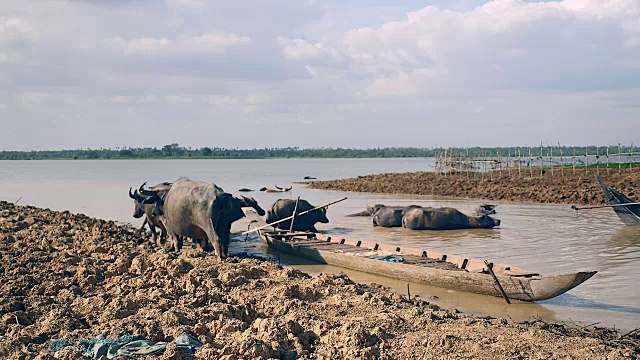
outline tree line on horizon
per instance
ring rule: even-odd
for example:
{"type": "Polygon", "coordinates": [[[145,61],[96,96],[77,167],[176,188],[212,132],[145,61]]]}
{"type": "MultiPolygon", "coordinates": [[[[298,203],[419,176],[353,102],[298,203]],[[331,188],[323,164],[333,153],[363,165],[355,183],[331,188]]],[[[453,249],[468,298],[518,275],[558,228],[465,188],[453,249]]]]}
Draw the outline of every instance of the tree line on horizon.
{"type": "MultiPolygon", "coordinates": [[[[551,152],[557,155],[564,154],[564,156],[581,155],[603,155],[607,153],[607,146],[603,146],[543,147],[511,147],[427,148],[401,147],[369,148],[365,149],[349,148],[302,148],[296,147],[249,149],[210,147],[205,147],[194,149],[174,143],[166,145],[161,148],[152,147],[140,148],[125,148],[57,150],[21,151],[0,151],[0,160],[44,160],[67,159],[151,159],[192,158],[196,159],[209,158],[251,159],[272,158],[410,158],[443,156],[444,151],[456,154],[467,154],[471,156],[503,156],[529,156],[530,149],[533,156],[538,157],[542,153],[545,157],[551,152]]],[[[609,151],[627,153],[636,151],[635,147],[631,146],[609,147],[609,151]]]]}

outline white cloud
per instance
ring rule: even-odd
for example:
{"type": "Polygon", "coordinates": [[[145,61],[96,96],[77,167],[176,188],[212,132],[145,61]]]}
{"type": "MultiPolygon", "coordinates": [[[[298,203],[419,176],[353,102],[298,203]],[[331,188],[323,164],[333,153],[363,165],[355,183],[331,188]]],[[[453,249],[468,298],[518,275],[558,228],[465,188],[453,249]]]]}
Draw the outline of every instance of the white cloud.
{"type": "Polygon", "coordinates": [[[281,37],[277,40],[282,47],[282,53],[284,57],[291,60],[311,61],[324,62],[322,63],[333,64],[340,63],[342,60],[342,56],[334,48],[322,43],[318,43],[312,44],[302,39],[288,39],[281,37]]]}
{"type": "Polygon", "coordinates": [[[105,43],[114,49],[130,54],[147,56],[170,55],[176,54],[189,55],[199,54],[203,55],[210,54],[223,54],[227,49],[231,47],[249,44],[252,40],[246,36],[242,36],[232,33],[210,33],[194,36],[182,35],[174,39],[146,37],[147,38],[134,38],[127,40],[120,38],[114,38],[106,39],[105,43]]]}

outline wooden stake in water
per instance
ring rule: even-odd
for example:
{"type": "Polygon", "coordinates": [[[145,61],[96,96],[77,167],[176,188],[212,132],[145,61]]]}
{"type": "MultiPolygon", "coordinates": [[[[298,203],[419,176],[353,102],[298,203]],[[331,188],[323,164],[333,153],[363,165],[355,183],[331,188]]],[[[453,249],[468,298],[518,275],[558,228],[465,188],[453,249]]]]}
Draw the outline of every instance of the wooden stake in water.
{"type": "Polygon", "coordinates": [[[554,164],[551,163],[553,158],[553,145],[550,145],[550,162],[551,170],[551,174],[553,177],[554,169],[554,164]]]}
{"type": "MultiPolygon", "coordinates": [[[[509,178],[511,178],[511,169],[509,165],[510,165],[510,149],[509,147],[508,152],[507,166],[508,174],[509,178]]],[[[515,150],[513,151],[515,152],[515,150]]],[[[515,155],[515,153],[513,154],[515,155]]]]}
{"type": "Polygon", "coordinates": [[[606,166],[607,174],[609,174],[609,144],[607,144],[606,155],[606,166]]]}
{"type": "Polygon", "coordinates": [[[586,146],[585,149],[585,174],[588,174],[588,146],[586,146]]]}
{"type": "Polygon", "coordinates": [[[542,178],[543,174],[543,144],[541,140],[540,151],[540,178],[542,178]]]}
{"type": "Polygon", "coordinates": [[[633,143],[632,143],[629,149],[628,155],[629,161],[629,170],[631,173],[632,165],[632,157],[633,143]]]}
{"type": "Polygon", "coordinates": [[[621,162],[622,164],[621,157],[621,145],[619,142],[618,147],[618,156],[619,174],[621,171],[621,162]]]}
{"type": "Polygon", "coordinates": [[[532,151],[530,146],[529,148],[530,161],[529,164],[530,174],[530,178],[533,178],[533,171],[532,166],[533,168],[532,157],[532,151]]]}

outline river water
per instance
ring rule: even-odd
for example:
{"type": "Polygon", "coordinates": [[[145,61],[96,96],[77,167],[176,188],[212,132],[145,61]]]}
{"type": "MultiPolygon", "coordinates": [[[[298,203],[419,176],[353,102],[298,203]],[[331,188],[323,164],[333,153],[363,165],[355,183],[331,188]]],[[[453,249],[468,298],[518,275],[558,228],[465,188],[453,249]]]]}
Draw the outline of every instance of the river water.
{"type": "MultiPolygon", "coordinates": [[[[144,180],[151,185],[185,176],[195,180],[214,182],[236,196],[238,188],[284,187],[293,186],[293,191],[286,193],[249,192],[267,210],[276,199],[301,197],[316,205],[325,203],[347,196],[347,200],[330,207],[327,213],[331,223],[317,225],[321,231],[346,237],[440,251],[503,263],[546,274],[563,273],[587,270],[598,270],[595,276],[567,293],[550,300],[534,303],[516,302],[508,306],[502,299],[442,289],[410,283],[411,294],[445,307],[457,309],[466,313],[508,318],[518,321],[540,318],[558,322],[590,324],[597,323],[627,331],[640,326],[640,287],[637,279],[640,274],[640,227],[625,227],[610,209],[594,209],[577,217],[568,205],[526,204],[490,201],[499,204],[497,217],[503,222],[499,228],[490,230],[418,231],[372,227],[370,218],[344,216],[364,210],[365,206],[380,203],[396,205],[452,206],[467,214],[484,201],[478,199],[466,200],[419,196],[335,192],[309,189],[296,182],[309,175],[323,180],[390,172],[433,171],[434,160],[423,159],[275,159],[253,160],[180,160],[0,161],[0,200],[15,201],[19,199],[19,204],[85,213],[90,216],[141,225],[141,220],[132,219],[133,205],[127,194],[129,187],[137,188],[144,180]]],[[[343,271],[356,281],[379,283],[406,294],[407,283],[330,266],[309,263],[281,255],[280,260],[284,265],[291,264],[311,273],[343,271]]],[[[230,247],[231,253],[244,251],[273,257],[254,235],[245,242],[243,236],[236,236],[230,247]]],[[[234,224],[233,232],[246,230],[248,221],[244,219],[234,224]]]]}

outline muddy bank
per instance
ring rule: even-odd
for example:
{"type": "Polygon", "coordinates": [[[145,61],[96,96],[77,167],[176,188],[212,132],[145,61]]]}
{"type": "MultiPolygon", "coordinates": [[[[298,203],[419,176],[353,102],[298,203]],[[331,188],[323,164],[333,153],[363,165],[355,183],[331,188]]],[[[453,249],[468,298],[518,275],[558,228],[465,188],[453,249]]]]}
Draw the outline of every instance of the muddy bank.
{"type": "MultiPolygon", "coordinates": [[[[467,178],[465,174],[457,175],[445,175],[428,172],[402,173],[389,173],[337,180],[308,182],[310,188],[318,189],[363,192],[444,196],[480,199],[538,203],[581,204],[590,204],[594,205],[605,204],[606,200],[593,174],[587,175],[583,172],[572,172],[567,169],[561,177],[558,169],[553,176],[548,172],[541,177],[525,178],[517,178],[517,171],[513,171],[511,178],[506,171],[485,174],[484,178],[477,174],[473,177],[467,178]]],[[[623,172],[611,171],[608,175],[605,170],[600,173],[604,181],[610,186],[614,187],[633,199],[640,198],[640,171],[629,172],[623,170],[623,172]]]]}
{"type": "MultiPolygon", "coordinates": [[[[467,317],[417,299],[410,300],[379,287],[356,284],[346,277],[331,275],[311,276],[291,268],[283,269],[269,262],[237,257],[220,261],[193,249],[186,249],[180,254],[168,254],[136,235],[133,228],[118,226],[114,223],[78,215],[0,202],[0,357],[15,359],[52,359],[54,354],[46,348],[53,339],[91,338],[103,333],[113,338],[123,333],[142,334],[152,341],[170,341],[185,332],[205,344],[194,356],[201,359],[261,359],[405,358],[581,358],[616,359],[640,356],[640,346],[636,337],[623,337],[611,330],[575,329],[538,322],[530,324],[510,324],[507,320],[467,317]]],[[[181,359],[175,347],[170,347],[161,358],[181,359]]],[[[67,349],[57,356],[67,359],[77,358],[79,354],[67,349]]]]}

